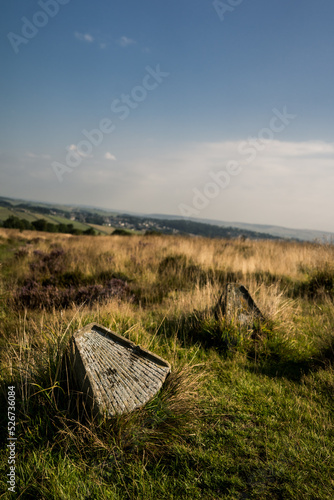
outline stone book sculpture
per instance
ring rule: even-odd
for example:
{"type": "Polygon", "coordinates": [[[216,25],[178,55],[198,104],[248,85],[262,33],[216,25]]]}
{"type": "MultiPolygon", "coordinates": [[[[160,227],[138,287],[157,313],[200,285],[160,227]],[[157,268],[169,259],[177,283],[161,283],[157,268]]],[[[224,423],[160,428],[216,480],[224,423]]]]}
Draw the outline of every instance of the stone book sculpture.
{"type": "Polygon", "coordinates": [[[125,338],[97,324],[93,323],[88,325],[74,334],[72,347],[73,365],[73,372],[77,384],[85,396],[86,401],[95,413],[109,417],[130,412],[141,407],[151,399],[160,389],[170,371],[169,363],[153,353],[141,348],[125,338]]]}

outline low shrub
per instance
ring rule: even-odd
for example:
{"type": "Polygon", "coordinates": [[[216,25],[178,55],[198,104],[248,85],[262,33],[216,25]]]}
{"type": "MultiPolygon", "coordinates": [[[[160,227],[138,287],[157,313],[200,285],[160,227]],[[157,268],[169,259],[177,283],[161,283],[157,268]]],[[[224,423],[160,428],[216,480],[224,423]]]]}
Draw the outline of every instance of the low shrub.
{"type": "Polygon", "coordinates": [[[300,294],[305,295],[311,299],[317,298],[322,295],[326,294],[327,295],[334,296],[334,270],[331,266],[327,265],[322,268],[316,269],[310,272],[309,276],[306,282],[302,283],[300,286],[300,294]]]}
{"type": "MultiPolygon", "coordinates": [[[[183,271],[188,264],[188,261],[186,256],[182,254],[178,254],[176,255],[170,255],[162,259],[160,263],[158,268],[158,272],[159,276],[175,274],[183,271]]],[[[192,260],[190,258],[190,263],[193,264],[192,260]]]]}
{"type": "Polygon", "coordinates": [[[41,276],[45,277],[58,275],[65,272],[67,265],[67,256],[65,251],[61,248],[57,248],[48,253],[43,252],[39,250],[35,250],[34,253],[35,258],[30,264],[30,269],[35,279],[41,278],[41,276]]]}
{"type": "Polygon", "coordinates": [[[121,228],[116,228],[111,234],[111,236],[117,236],[115,235],[126,236],[131,236],[134,234],[129,231],[121,228]]]}
{"type": "Polygon", "coordinates": [[[27,249],[28,248],[22,247],[17,250],[16,250],[14,254],[14,258],[17,260],[22,260],[26,258],[29,254],[29,250],[27,249]]]}
{"type": "Polygon", "coordinates": [[[60,288],[49,283],[43,284],[33,280],[28,280],[22,287],[18,288],[14,296],[14,301],[17,307],[21,308],[54,310],[55,309],[65,309],[75,305],[85,304],[89,306],[97,302],[101,303],[111,298],[125,299],[132,300],[132,296],[129,286],[122,280],[114,278],[104,285],[98,284],[83,286],[72,286],[68,288],[60,288]]]}

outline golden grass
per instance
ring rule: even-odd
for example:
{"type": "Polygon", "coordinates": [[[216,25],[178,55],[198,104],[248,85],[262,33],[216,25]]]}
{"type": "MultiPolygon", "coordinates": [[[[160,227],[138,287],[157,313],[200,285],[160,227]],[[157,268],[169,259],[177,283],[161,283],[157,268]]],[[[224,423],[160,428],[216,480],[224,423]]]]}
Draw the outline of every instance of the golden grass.
{"type": "Polygon", "coordinates": [[[89,274],[99,268],[112,267],[119,271],[130,270],[137,274],[149,276],[151,270],[156,268],[161,260],[168,255],[184,255],[189,260],[205,269],[212,268],[235,272],[241,270],[243,274],[259,272],[267,272],[280,276],[287,276],[293,278],[302,278],[305,270],[319,267],[325,263],[334,263],[334,246],[330,245],[269,240],[256,241],[252,240],[241,241],[235,240],[206,239],[201,237],[157,236],[146,237],[141,235],[136,235],[128,237],[120,236],[101,236],[97,237],[77,236],[27,231],[22,232],[0,228],[0,236],[3,240],[14,239],[20,239],[24,243],[30,243],[38,237],[38,248],[43,251],[48,251],[56,246],[60,246],[71,254],[70,268],[78,267],[84,272],[89,274]]]}
{"type": "MultiPolygon", "coordinates": [[[[193,264],[206,271],[210,269],[242,273],[241,281],[246,286],[266,317],[279,323],[288,332],[296,328],[294,318],[301,315],[301,301],[289,299],[279,281],[285,277],[294,280],[305,280],[306,272],[322,269],[334,269],[334,246],[317,244],[267,240],[253,241],[226,240],[168,236],[149,236],[135,235],[130,237],[118,236],[80,236],[12,230],[0,228],[0,238],[18,240],[29,251],[28,257],[17,261],[11,275],[17,279],[25,277],[29,269],[29,262],[34,258],[33,251],[37,249],[46,252],[56,248],[62,248],[66,253],[66,270],[71,271],[79,270],[85,275],[94,276],[101,272],[110,271],[122,273],[139,284],[149,288],[155,284],[159,285],[159,265],[163,259],[169,256],[185,256],[188,265],[193,264]],[[271,284],[265,283],[261,278],[261,273],[269,273],[278,279],[271,284]]],[[[58,330],[75,314],[76,318],[75,323],[78,328],[91,321],[103,321],[106,326],[143,343],[144,347],[148,347],[152,340],[141,326],[148,313],[140,307],[130,303],[116,300],[111,300],[101,305],[96,305],[91,309],[83,307],[51,314],[39,313],[40,331],[43,331],[43,322],[58,322],[58,330]]],[[[160,318],[165,318],[190,314],[195,310],[203,311],[215,305],[222,290],[218,281],[213,281],[202,284],[196,283],[185,289],[171,289],[160,304],[153,304],[151,308],[153,314],[155,310],[160,318]]],[[[2,281],[0,279],[0,292],[5,293],[2,281]]],[[[41,336],[33,328],[35,339],[41,336]]]]}

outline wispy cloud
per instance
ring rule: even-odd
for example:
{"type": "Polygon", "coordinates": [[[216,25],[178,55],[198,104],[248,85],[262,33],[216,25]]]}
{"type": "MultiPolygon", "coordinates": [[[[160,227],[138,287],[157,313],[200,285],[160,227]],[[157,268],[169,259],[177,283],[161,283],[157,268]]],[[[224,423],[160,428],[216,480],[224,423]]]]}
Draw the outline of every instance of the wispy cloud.
{"type": "MultiPolygon", "coordinates": [[[[261,149],[255,153],[255,146],[240,149],[240,145],[248,141],[226,141],[214,143],[199,143],[190,145],[176,153],[174,162],[165,162],[161,159],[159,165],[163,165],[166,173],[168,166],[170,178],[176,164],[178,168],[178,184],[173,197],[190,206],[194,196],[194,187],[203,193],[206,185],[212,181],[211,172],[216,174],[226,171],[226,167],[231,160],[241,164],[241,174],[231,178],[229,185],[210,203],[200,216],[249,222],[268,223],[290,226],[330,229],[331,224],[329,215],[334,208],[331,191],[334,180],[333,164],[334,156],[334,143],[319,141],[305,141],[295,142],[274,140],[261,142],[261,149]]],[[[160,174],[164,173],[160,167],[160,174]]]]}
{"type": "Polygon", "coordinates": [[[104,156],[105,159],[113,161],[116,161],[116,157],[112,154],[110,152],[106,152],[104,156]]]}
{"type": "Polygon", "coordinates": [[[86,157],[92,158],[92,155],[86,153],[79,148],[77,147],[78,146],[73,144],[67,147],[68,151],[70,151],[82,157],[83,158],[88,158],[86,157]]]}
{"type": "Polygon", "coordinates": [[[117,41],[120,46],[124,48],[137,43],[136,41],[126,36],[123,36],[117,41]]]}
{"type": "Polygon", "coordinates": [[[237,141],[205,142],[184,144],[171,152],[158,149],[151,150],[148,156],[145,152],[126,162],[121,161],[119,172],[122,178],[114,182],[119,186],[126,186],[128,210],[147,212],[152,211],[152,207],[159,207],[160,212],[181,215],[178,208],[179,204],[193,205],[194,188],[203,193],[206,185],[212,182],[211,172],[218,174],[225,170],[230,161],[237,161],[242,167],[240,174],[232,177],[228,186],[219,193],[201,213],[201,217],[226,220],[275,224],[290,227],[306,227],[327,230],[333,230],[331,215],[334,209],[334,200],[332,194],[334,179],[333,163],[334,157],[334,143],[319,141],[262,141],[263,149],[257,153],[253,161],[248,161],[250,155],[246,149],[239,151],[240,145],[248,140],[237,141]]]}
{"type": "Polygon", "coordinates": [[[48,154],[38,154],[31,152],[26,152],[25,155],[26,158],[34,160],[36,159],[49,160],[51,159],[51,156],[48,154]]]}
{"type": "Polygon", "coordinates": [[[94,41],[94,37],[91,34],[87,33],[83,33],[75,32],[74,35],[78,40],[86,42],[91,43],[94,41]]]}

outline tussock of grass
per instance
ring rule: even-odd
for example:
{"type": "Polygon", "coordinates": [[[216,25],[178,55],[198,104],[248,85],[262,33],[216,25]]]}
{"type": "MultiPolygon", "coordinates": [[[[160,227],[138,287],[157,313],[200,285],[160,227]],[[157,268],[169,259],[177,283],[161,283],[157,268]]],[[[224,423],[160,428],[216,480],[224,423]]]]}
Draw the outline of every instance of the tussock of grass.
{"type": "Polygon", "coordinates": [[[79,450],[86,449],[89,455],[94,449],[106,451],[112,455],[116,452],[116,456],[122,456],[131,454],[132,459],[140,459],[144,453],[148,457],[157,458],[164,455],[171,445],[182,443],[188,434],[195,429],[200,417],[201,410],[198,398],[200,383],[203,378],[203,372],[198,373],[195,366],[187,366],[170,374],[163,387],[155,397],[143,407],[131,413],[115,417],[106,421],[91,420],[90,418],[83,423],[77,420],[62,419],[62,428],[58,431],[61,438],[62,446],[73,447],[79,450]]]}

